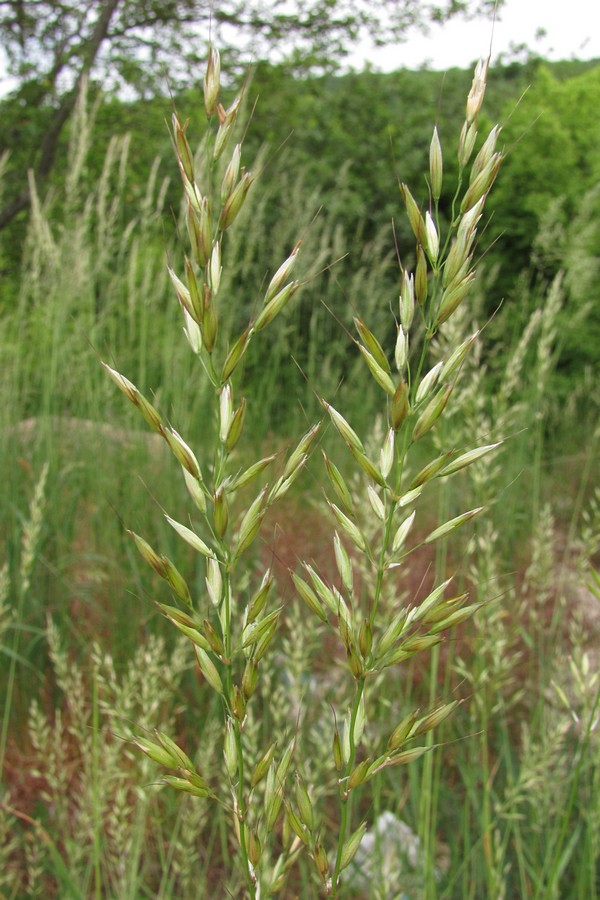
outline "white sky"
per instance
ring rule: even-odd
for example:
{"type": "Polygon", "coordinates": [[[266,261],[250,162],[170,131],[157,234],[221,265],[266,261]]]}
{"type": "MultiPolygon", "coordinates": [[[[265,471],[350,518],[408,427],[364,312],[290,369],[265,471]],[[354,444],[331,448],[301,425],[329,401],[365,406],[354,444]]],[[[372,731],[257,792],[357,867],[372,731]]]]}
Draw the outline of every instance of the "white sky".
{"type": "MultiPolygon", "coordinates": [[[[510,53],[511,45],[525,44],[534,52],[550,60],[600,58],[600,0],[507,0],[499,19],[495,24],[492,49],[492,64],[500,53],[510,53]],[[547,32],[544,37],[535,37],[540,28],[547,32]]],[[[434,69],[443,69],[455,66],[463,68],[469,67],[472,61],[488,55],[492,30],[491,21],[481,19],[470,22],[455,20],[443,26],[431,26],[429,37],[415,33],[399,46],[373,49],[364,48],[351,56],[352,67],[360,69],[364,59],[369,60],[376,69],[386,71],[402,68],[419,68],[423,63],[434,69]]]]}

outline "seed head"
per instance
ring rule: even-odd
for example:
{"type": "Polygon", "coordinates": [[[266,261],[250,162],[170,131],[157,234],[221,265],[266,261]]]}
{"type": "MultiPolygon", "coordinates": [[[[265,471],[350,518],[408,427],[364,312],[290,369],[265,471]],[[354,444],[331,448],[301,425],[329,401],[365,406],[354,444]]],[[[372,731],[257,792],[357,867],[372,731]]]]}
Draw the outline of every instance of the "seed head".
{"type": "Polygon", "coordinates": [[[220,58],[219,51],[215,48],[211,47],[209,52],[204,82],[204,99],[205,109],[208,116],[212,115],[215,109],[219,94],[220,86],[220,58]]]}
{"type": "Polygon", "coordinates": [[[365,661],[367,660],[371,652],[373,641],[373,636],[372,627],[369,619],[365,618],[361,626],[359,634],[359,647],[361,655],[365,661]]]}
{"type": "Polygon", "coordinates": [[[472,183],[488,163],[494,153],[498,137],[501,130],[500,125],[495,125],[491,130],[475,159],[472,166],[470,176],[470,183],[472,183]]]}
{"type": "Polygon", "coordinates": [[[433,137],[430,146],[429,164],[430,166],[430,185],[433,199],[437,202],[441,194],[443,170],[443,161],[441,145],[438,134],[437,127],[434,127],[433,137]]]}
{"type": "Polygon", "coordinates": [[[458,146],[458,159],[460,168],[464,169],[468,163],[474,148],[477,136],[477,126],[475,122],[470,124],[465,120],[459,139],[458,146]]]}
{"type": "Polygon", "coordinates": [[[305,826],[312,832],[315,823],[314,818],[314,813],[312,805],[306,785],[299,773],[296,773],[296,782],[295,789],[297,806],[300,819],[305,826]]]}
{"type": "Polygon", "coordinates": [[[212,215],[208,198],[204,197],[201,202],[199,210],[198,233],[199,243],[198,250],[198,261],[200,265],[205,265],[209,260],[212,250],[212,215]]]}
{"type": "Polygon", "coordinates": [[[334,731],[332,746],[332,753],[337,771],[341,771],[344,765],[344,761],[341,741],[338,728],[336,724],[334,731]]]}
{"type": "Polygon", "coordinates": [[[449,399],[452,390],[452,386],[448,386],[439,390],[437,394],[429,401],[416,423],[413,433],[413,441],[416,441],[429,431],[433,426],[441,415],[449,399]]]}
{"type": "Polygon", "coordinates": [[[294,266],[301,243],[302,242],[298,241],[291,254],[282,264],[273,276],[267,289],[264,299],[265,304],[270,302],[280,290],[289,277],[294,266]]]}
{"type": "Polygon", "coordinates": [[[370,371],[378,385],[392,397],[396,389],[389,373],[389,365],[386,360],[387,371],[381,367],[373,355],[362,344],[358,343],[359,349],[370,371]]]}
{"type": "Polygon", "coordinates": [[[427,247],[428,255],[434,267],[439,254],[439,237],[434,222],[428,210],[426,213],[426,227],[427,247]]]}
{"type": "Polygon", "coordinates": [[[300,578],[297,574],[293,573],[292,576],[296,589],[299,595],[304,601],[312,612],[323,622],[328,622],[328,617],[326,611],[318,597],[309,585],[300,578]]]}
{"type": "Polygon", "coordinates": [[[230,161],[225,172],[221,188],[221,200],[222,204],[226,203],[232,192],[238,179],[239,175],[241,159],[241,144],[236,144],[230,161]]]}
{"type": "Polygon", "coordinates": [[[230,452],[234,449],[238,442],[242,432],[245,417],[246,405],[246,399],[243,398],[238,408],[234,413],[227,433],[225,442],[227,451],[230,452]]]}
{"type": "Polygon", "coordinates": [[[223,538],[228,526],[229,516],[228,504],[223,486],[220,486],[215,492],[213,498],[213,520],[215,531],[219,538],[223,538]]]}
{"type": "Polygon", "coordinates": [[[274,741],[264,753],[257,763],[253,771],[251,778],[251,787],[253,788],[266,776],[274,756],[275,751],[277,747],[277,741],[274,741]]]}
{"type": "Polygon", "coordinates": [[[401,325],[398,325],[398,332],[395,347],[395,362],[399,373],[402,374],[406,367],[408,359],[408,336],[401,325]]]}
{"type": "Polygon", "coordinates": [[[367,827],[366,822],[363,822],[355,832],[351,835],[342,848],[340,870],[342,870],[348,866],[354,857],[359,848],[362,841],[366,833],[367,827]]]}
{"type": "Polygon", "coordinates": [[[256,620],[263,610],[266,604],[273,582],[273,577],[270,567],[264,574],[260,585],[257,591],[248,605],[246,618],[245,620],[246,624],[250,623],[256,620]]]}
{"type": "Polygon", "coordinates": [[[219,563],[215,557],[209,557],[206,566],[206,585],[210,600],[214,606],[218,607],[221,603],[223,582],[219,563]]]}
{"type": "Polygon", "coordinates": [[[403,269],[402,276],[402,283],[399,303],[400,319],[404,331],[408,333],[412,323],[414,314],[415,302],[414,276],[403,269]]]}
{"type": "Polygon", "coordinates": [[[337,530],[334,534],[334,552],[336,563],[344,589],[351,595],[353,591],[353,572],[350,559],[346,549],[340,539],[337,530]]]}
{"type": "Polygon", "coordinates": [[[382,369],[390,375],[391,371],[389,363],[381,345],[375,336],[360,318],[357,315],[354,319],[354,323],[365,347],[377,363],[381,369],[382,369]]]}
{"type": "Polygon", "coordinates": [[[265,486],[250,506],[244,515],[240,527],[235,554],[236,558],[247,549],[258,534],[265,512],[265,498],[269,486],[265,486]]]}
{"type": "Polygon", "coordinates": [[[477,507],[446,522],[430,533],[425,539],[424,543],[432,543],[448,535],[453,532],[463,524],[473,518],[481,512],[484,507],[477,507]]]}
{"type": "Polygon", "coordinates": [[[424,251],[422,245],[417,245],[417,259],[415,271],[415,296],[419,305],[423,306],[427,298],[428,289],[427,264],[424,251]]]}
{"type": "Polygon", "coordinates": [[[387,748],[390,751],[394,751],[400,748],[407,740],[419,712],[417,708],[407,715],[396,727],[392,733],[388,741],[387,748]]]}
{"type": "Polygon", "coordinates": [[[255,332],[261,331],[265,327],[278,315],[296,292],[300,286],[300,281],[292,281],[280,290],[264,307],[254,323],[253,328],[255,332]]]}
{"type": "Polygon", "coordinates": [[[288,459],[285,466],[283,474],[284,480],[292,475],[300,461],[304,457],[310,452],[321,428],[321,422],[313,426],[303,435],[298,444],[288,459]]]}
{"type": "Polygon", "coordinates": [[[408,218],[412,229],[418,243],[425,244],[425,223],[415,200],[410,191],[407,185],[403,183],[400,188],[406,208],[408,218]]]}
{"type": "Polygon", "coordinates": [[[239,337],[230,350],[225,360],[221,376],[222,383],[226,381],[230,378],[246,351],[252,335],[252,331],[249,325],[244,332],[239,337]]]}
{"type": "Polygon", "coordinates": [[[437,382],[440,370],[443,364],[441,360],[430,370],[424,375],[417,389],[415,401],[418,405],[431,391],[437,382]]]}
{"type": "Polygon", "coordinates": [[[244,172],[222,209],[219,221],[219,229],[225,231],[234,221],[241,209],[251,186],[254,180],[254,176],[249,172],[244,172]]]}
{"type": "Polygon", "coordinates": [[[330,417],[333,424],[344,440],[349,447],[353,448],[363,454],[365,453],[365,449],[358,436],[345,419],[326,401],[322,401],[324,406],[330,417]]]}
{"type": "Polygon", "coordinates": [[[313,858],[323,881],[327,882],[329,874],[329,864],[327,854],[321,843],[319,841],[315,846],[313,852],[313,858]]]}
{"type": "Polygon", "coordinates": [[[398,431],[405,420],[409,412],[408,386],[402,378],[396,390],[391,403],[391,423],[394,431],[398,431]]]}
{"type": "Polygon", "coordinates": [[[484,97],[486,86],[488,67],[488,62],[480,59],[477,64],[475,70],[471,88],[468,97],[466,107],[466,120],[469,124],[472,123],[479,113],[484,97]]]}
{"type": "Polygon", "coordinates": [[[366,779],[369,768],[372,762],[372,759],[368,757],[360,762],[354,769],[347,782],[347,787],[349,791],[361,785],[366,779]]]}
{"type": "Polygon", "coordinates": [[[258,663],[255,659],[251,657],[246,662],[242,679],[242,691],[247,701],[254,693],[258,678],[258,663]]]}
{"type": "Polygon", "coordinates": [[[197,660],[202,673],[206,680],[217,693],[223,694],[223,687],[219,672],[207,652],[200,647],[196,646],[194,648],[197,660]]]}
{"type": "Polygon", "coordinates": [[[221,260],[221,253],[220,242],[216,241],[213,246],[210,259],[208,274],[209,285],[213,294],[217,293],[219,289],[222,271],[221,260]]]}
{"type": "Polygon", "coordinates": [[[225,443],[232,419],[233,413],[233,399],[231,387],[228,383],[222,389],[219,396],[220,416],[220,440],[225,443]]]}
{"type": "Polygon", "coordinates": [[[193,183],[194,179],[194,172],[193,155],[189,146],[185,133],[188,123],[188,121],[182,126],[177,114],[173,112],[172,123],[174,140],[177,157],[183,179],[193,183]]]}
{"type": "Polygon", "coordinates": [[[202,340],[201,331],[197,322],[190,316],[186,309],[183,310],[185,324],[184,324],[183,330],[186,338],[193,352],[197,355],[200,351],[202,346],[202,340]]]}
{"type": "Polygon", "coordinates": [[[169,516],[165,514],[165,518],[171,526],[188,545],[207,558],[213,556],[214,554],[204,541],[189,528],[174,520],[169,516]]]}
{"type": "Polygon", "coordinates": [[[238,757],[236,740],[235,735],[235,725],[233,719],[227,717],[224,745],[224,755],[227,771],[231,780],[236,777],[238,769],[238,757]]]}
{"type": "Polygon", "coordinates": [[[240,723],[244,722],[246,711],[246,701],[238,685],[237,684],[233,686],[231,698],[231,710],[234,716],[240,723]]]}
{"type": "Polygon", "coordinates": [[[248,853],[249,861],[255,869],[259,864],[262,853],[262,847],[256,828],[249,831],[247,843],[248,847],[248,853]]]}
{"type": "Polygon", "coordinates": [[[455,285],[449,286],[443,293],[435,321],[436,328],[445,322],[455,311],[464,299],[475,277],[475,272],[471,271],[455,285]]]}
{"type": "Polygon", "coordinates": [[[395,554],[399,552],[403,547],[409,532],[411,529],[415,519],[416,511],[413,511],[399,526],[394,536],[392,544],[392,552],[395,554]]]}
{"type": "Polygon", "coordinates": [[[186,487],[197,508],[204,514],[206,511],[206,497],[202,486],[202,482],[197,478],[189,473],[185,467],[182,467],[186,487]]]}
{"type": "Polygon", "coordinates": [[[443,364],[440,376],[440,381],[448,381],[462,364],[468,353],[471,347],[479,336],[479,329],[470,336],[455,350],[451,354],[443,364]]]}

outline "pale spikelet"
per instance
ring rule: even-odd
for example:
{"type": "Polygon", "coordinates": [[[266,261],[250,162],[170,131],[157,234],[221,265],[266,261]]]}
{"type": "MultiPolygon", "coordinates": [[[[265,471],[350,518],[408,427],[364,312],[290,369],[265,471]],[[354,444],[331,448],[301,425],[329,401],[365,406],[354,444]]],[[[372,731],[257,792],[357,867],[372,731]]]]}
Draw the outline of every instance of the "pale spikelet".
{"type": "Polygon", "coordinates": [[[183,312],[185,322],[183,330],[186,338],[192,350],[195,354],[199,354],[202,346],[202,340],[200,328],[196,321],[189,315],[188,311],[184,308],[183,312]]]}
{"type": "Polygon", "coordinates": [[[442,414],[451,394],[452,386],[446,386],[438,391],[426,405],[419,417],[415,425],[413,432],[413,441],[417,441],[429,431],[430,431],[442,414]]]}
{"type": "Polygon", "coordinates": [[[468,96],[466,108],[466,119],[469,124],[477,117],[482,105],[485,92],[488,70],[488,62],[480,59],[476,66],[470,91],[468,96]]]}
{"type": "Polygon", "coordinates": [[[211,46],[209,52],[207,67],[204,80],[204,97],[205,109],[208,116],[213,115],[219,95],[220,85],[220,56],[219,52],[216,48],[211,46]]]}
{"type": "Polygon", "coordinates": [[[394,460],[395,441],[393,428],[389,428],[387,432],[380,453],[380,468],[382,475],[386,480],[392,468],[394,460]]]}
{"type": "Polygon", "coordinates": [[[222,272],[221,257],[221,246],[219,241],[216,241],[213,245],[208,268],[208,284],[213,294],[217,294],[219,290],[222,272]]]}
{"type": "Polygon", "coordinates": [[[416,516],[416,511],[413,511],[398,527],[392,541],[392,553],[399,553],[403,548],[416,516]]]}
{"type": "Polygon", "coordinates": [[[437,128],[435,127],[433,133],[429,154],[430,184],[432,196],[434,201],[438,201],[441,195],[443,172],[443,161],[442,150],[437,128]]]}
{"type": "Polygon", "coordinates": [[[484,507],[477,507],[454,518],[444,523],[430,533],[425,539],[424,543],[431,543],[446,537],[466,522],[472,519],[482,511],[484,507]]]}
{"type": "Polygon", "coordinates": [[[435,386],[437,382],[443,363],[440,361],[425,374],[419,384],[415,398],[415,403],[419,403],[428,396],[428,395],[435,386]]]}
{"type": "Polygon", "coordinates": [[[323,405],[330,416],[332,422],[349,447],[363,454],[365,453],[364,446],[356,433],[338,411],[325,401],[322,401],[323,405]]]}
{"type": "Polygon", "coordinates": [[[403,330],[407,335],[410,330],[414,316],[415,304],[415,297],[414,276],[403,269],[402,276],[402,284],[399,303],[400,309],[400,320],[403,330]]]}
{"type": "Polygon", "coordinates": [[[219,434],[221,442],[225,443],[232,419],[233,415],[233,400],[231,386],[227,383],[221,390],[219,398],[220,420],[220,429],[219,434]]]}
{"type": "Polygon", "coordinates": [[[469,123],[465,121],[460,135],[458,149],[459,168],[464,169],[468,163],[474,148],[477,137],[477,126],[476,122],[469,123]]]}
{"type": "Polygon", "coordinates": [[[249,172],[244,172],[240,180],[235,187],[223,207],[219,221],[219,228],[223,231],[230,227],[238,215],[246,199],[248,192],[254,181],[254,176],[249,172]]]}
{"type": "Polygon", "coordinates": [[[253,325],[253,331],[259,332],[273,321],[276,316],[281,312],[300,287],[300,281],[292,281],[284,287],[267,303],[258,316],[253,325]]]}
{"type": "Polygon", "coordinates": [[[433,266],[436,264],[439,253],[439,236],[434,222],[428,210],[426,213],[426,245],[428,255],[433,266]]]}
{"type": "Polygon", "coordinates": [[[28,594],[34,562],[38,547],[45,505],[45,490],[49,464],[45,463],[36,484],[29,508],[29,517],[23,528],[21,543],[20,580],[20,589],[23,595],[28,594]]]}
{"type": "Polygon", "coordinates": [[[301,242],[299,241],[288,258],[284,261],[273,276],[268,286],[264,299],[264,303],[267,304],[277,295],[289,277],[295,264],[300,247],[301,242]]]}
{"type": "Polygon", "coordinates": [[[205,557],[209,557],[214,555],[212,551],[203,540],[190,529],[174,520],[165,513],[165,518],[171,526],[180,536],[188,544],[194,549],[205,557]]]}
{"type": "Polygon", "coordinates": [[[232,193],[239,176],[241,158],[241,144],[237,144],[234,149],[232,156],[224,175],[221,190],[221,201],[224,205],[232,193]]]}
{"type": "Polygon", "coordinates": [[[418,206],[410,190],[406,184],[401,184],[400,189],[405,203],[407,215],[412,229],[418,244],[424,246],[426,242],[426,238],[425,223],[418,206]]]}
{"type": "Polygon", "coordinates": [[[404,372],[408,361],[408,336],[401,325],[399,325],[395,347],[395,352],[394,356],[397,369],[401,376],[404,372]]]}

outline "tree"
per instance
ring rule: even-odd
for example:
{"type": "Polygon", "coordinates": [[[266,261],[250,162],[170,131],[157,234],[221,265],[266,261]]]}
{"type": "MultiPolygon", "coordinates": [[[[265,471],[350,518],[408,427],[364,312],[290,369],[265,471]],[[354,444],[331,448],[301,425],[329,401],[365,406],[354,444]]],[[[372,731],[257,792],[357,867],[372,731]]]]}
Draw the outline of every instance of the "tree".
{"type": "Polygon", "coordinates": [[[503,117],[506,123],[503,132],[504,141],[511,150],[507,156],[503,179],[489,204],[494,213],[489,231],[491,240],[505,234],[511,236],[502,243],[509,248],[513,271],[528,264],[533,241],[556,198],[562,198],[562,219],[565,226],[577,214],[582,198],[600,180],[600,164],[598,160],[598,147],[600,143],[600,123],[597,112],[600,101],[600,66],[595,65],[574,76],[559,78],[553,69],[543,65],[538,68],[531,88],[521,98],[517,95],[507,102],[503,117]]]}
{"type": "MultiPolygon", "coordinates": [[[[33,168],[38,182],[43,182],[52,171],[61,134],[72,113],[82,80],[91,74],[108,90],[129,85],[140,95],[156,90],[157,83],[176,85],[193,81],[198,74],[198,57],[204,55],[207,41],[212,36],[221,47],[229,47],[231,57],[245,51],[259,57],[274,49],[317,66],[340,57],[352,43],[368,33],[381,44],[402,38],[411,27],[425,26],[428,21],[442,21],[454,15],[491,11],[501,0],[393,0],[376,5],[366,0],[298,0],[297,4],[273,0],[137,0],[0,0],[0,31],[11,74],[20,81],[14,101],[47,110],[44,133],[27,165],[33,168]]],[[[0,211],[0,230],[20,212],[28,207],[29,198],[25,171],[14,171],[13,192],[0,211]]],[[[18,130],[12,129],[12,142],[20,140],[18,130]]]]}

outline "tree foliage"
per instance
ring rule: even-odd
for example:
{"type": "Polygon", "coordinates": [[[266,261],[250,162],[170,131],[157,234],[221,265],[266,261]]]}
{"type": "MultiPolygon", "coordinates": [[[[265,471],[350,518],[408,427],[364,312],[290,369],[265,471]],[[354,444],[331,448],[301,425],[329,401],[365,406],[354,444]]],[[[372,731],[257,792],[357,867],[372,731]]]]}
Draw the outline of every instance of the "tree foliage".
{"type": "Polygon", "coordinates": [[[600,141],[600,121],[597,113],[600,102],[600,67],[596,66],[575,76],[561,80],[549,66],[540,65],[530,88],[521,98],[514,96],[507,102],[503,116],[505,120],[504,137],[510,150],[505,167],[505,177],[489,206],[495,211],[491,231],[494,237],[505,233],[509,235],[511,255],[519,266],[526,265],[533,240],[556,198],[563,197],[563,224],[567,224],[577,211],[584,193],[600,181],[600,163],[598,153],[600,141]]]}
{"type": "MultiPolygon", "coordinates": [[[[34,167],[38,181],[45,179],[54,167],[59,137],[72,112],[82,79],[91,74],[107,89],[128,86],[141,96],[195,81],[208,39],[215,38],[221,47],[228,47],[231,60],[245,51],[259,57],[275,48],[296,60],[322,66],[339,58],[353,42],[368,33],[380,44],[401,38],[409,28],[444,19],[459,13],[468,14],[493,8],[494,0],[391,0],[375,5],[366,0],[303,0],[297,4],[269,0],[125,0],[0,0],[0,33],[11,73],[19,82],[16,101],[52,112],[44,117],[44,132],[29,165],[34,167]]],[[[13,192],[0,212],[0,229],[29,204],[29,193],[23,172],[15,171],[13,192]]]]}

